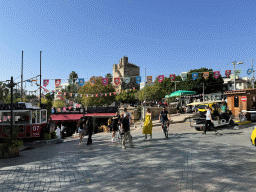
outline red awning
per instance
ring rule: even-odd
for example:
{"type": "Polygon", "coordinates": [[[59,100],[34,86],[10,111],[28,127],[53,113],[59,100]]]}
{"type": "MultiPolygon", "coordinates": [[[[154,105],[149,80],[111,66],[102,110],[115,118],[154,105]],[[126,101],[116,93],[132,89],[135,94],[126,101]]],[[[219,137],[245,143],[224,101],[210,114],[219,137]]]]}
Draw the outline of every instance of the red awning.
{"type": "Polygon", "coordinates": [[[51,115],[52,121],[78,121],[82,116],[83,118],[83,114],[53,114],[51,115]]]}
{"type": "MultiPolygon", "coordinates": [[[[83,114],[53,114],[51,115],[52,121],[78,121],[82,116],[83,118],[83,114]]],[[[84,115],[86,117],[90,116],[93,117],[110,117],[115,116],[115,113],[89,113],[84,115]]]]}

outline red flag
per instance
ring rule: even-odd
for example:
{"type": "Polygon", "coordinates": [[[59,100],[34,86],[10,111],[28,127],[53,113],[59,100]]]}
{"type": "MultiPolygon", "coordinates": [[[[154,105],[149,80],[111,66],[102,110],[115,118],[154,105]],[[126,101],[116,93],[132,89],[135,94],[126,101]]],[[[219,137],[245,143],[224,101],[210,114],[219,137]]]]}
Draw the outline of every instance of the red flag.
{"type": "Polygon", "coordinates": [[[115,95],[116,95],[116,92],[112,93],[115,95]]]}
{"type": "Polygon", "coordinates": [[[96,94],[96,97],[98,97],[98,94],[96,94]]]}
{"type": "Polygon", "coordinates": [[[72,93],[68,94],[71,96],[69,97],[72,97],[72,93]]]}
{"type": "Polygon", "coordinates": [[[59,86],[61,82],[61,79],[55,79],[55,86],[59,86]]]}
{"type": "Polygon", "coordinates": [[[117,86],[120,82],[120,78],[114,78],[114,82],[117,86]]]}
{"type": "Polygon", "coordinates": [[[109,96],[111,96],[111,93],[109,93],[109,96]]]}
{"type": "Polygon", "coordinates": [[[171,74],[170,77],[172,81],[175,81],[175,74],[171,74]]]}
{"type": "Polygon", "coordinates": [[[66,96],[66,92],[65,91],[63,95],[66,96]]]}
{"type": "Polygon", "coordinates": [[[214,71],[214,77],[217,79],[220,75],[220,71],[214,71]]]}
{"type": "Polygon", "coordinates": [[[164,75],[159,75],[158,77],[158,81],[161,83],[164,79],[164,75]]]}
{"type": "Polygon", "coordinates": [[[229,77],[231,73],[231,70],[226,70],[225,73],[226,77],[229,77]]]}

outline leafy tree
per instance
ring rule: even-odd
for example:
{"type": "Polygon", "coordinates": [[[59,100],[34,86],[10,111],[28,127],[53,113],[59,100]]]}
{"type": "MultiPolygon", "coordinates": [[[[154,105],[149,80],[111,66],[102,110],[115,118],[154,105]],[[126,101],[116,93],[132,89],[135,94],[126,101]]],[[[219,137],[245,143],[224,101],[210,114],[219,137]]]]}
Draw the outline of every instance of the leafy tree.
{"type": "Polygon", "coordinates": [[[54,93],[48,93],[44,96],[45,97],[41,99],[41,103],[42,103],[46,104],[47,112],[47,117],[48,115],[47,120],[48,118],[49,117],[50,117],[52,113],[51,114],[51,110],[53,105],[54,96],[54,93]]]}
{"type": "Polygon", "coordinates": [[[6,84],[1,82],[0,83],[0,103],[4,103],[4,99],[7,95],[8,96],[9,91],[6,87],[6,84]]]}
{"type": "Polygon", "coordinates": [[[64,98],[70,100],[74,101],[73,102],[81,104],[81,99],[82,99],[79,94],[76,98],[74,94],[72,94],[72,95],[71,97],[69,93],[74,93],[78,93],[78,92],[80,88],[81,87],[77,84],[70,84],[72,85],[68,85],[65,89],[62,89],[62,93],[66,92],[67,93],[66,96],[61,96],[64,98]]]}
{"type": "Polygon", "coordinates": [[[95,105],[98,106],[102,106],[106,104],[110,104],[115,100],[115,96],[114,95],[110,96],[105,96],[104,92],[105,93],[115,92],[115,90],[112,84],[109,84],[105,86],[102,83],[102,77],[96,77],[96,81],[94,85],[91,85],[90,82],[86,82],[85,85],[80,88],[79,93],[83,94],[82,103],[83,105],[87,106],[91,106],[95,105]],[[98,93],[103,93],[103,96],[101,97],[102,96],[98,93]],[[89,94],[89,95],[87,98],[85,94],[89,94]],[[94,97],[90,97],[92,96],[90,94],[94,94],[94,97]],[[97,98],[95,95],[95,94],[99,94],[97,98]]]}
{"type": "Polygon", "coordinates": [[[55,100],[53,104],[54,107],[59,108],[65,107],[66,105],[65,101],[61,100],[55,100]]]}
{"type": "Polygon", "coordinates": [[[116,96],[116,100],[123,103],[135,103],[136,101],[135,95],[137,92],[137,90],[133,91],[128,90],[124,90],[124,92],[119,94],[116,96]]]}

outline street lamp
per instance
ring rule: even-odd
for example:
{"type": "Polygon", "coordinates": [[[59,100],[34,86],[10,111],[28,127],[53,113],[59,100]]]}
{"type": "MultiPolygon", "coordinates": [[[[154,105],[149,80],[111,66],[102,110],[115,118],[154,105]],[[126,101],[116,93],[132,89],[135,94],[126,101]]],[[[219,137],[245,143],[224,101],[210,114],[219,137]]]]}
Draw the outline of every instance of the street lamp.
{"type": "Polygon", "coordinates": [[[236,80],[235,82],[236,78],[235,65],[239,65],[245,63],[243,62],[237,62],[237,64],[236,61],[232,62],[233,66],[234,64],[234,90],[236,90],[236,80]]]}
{"type": "Polygon", "coordinates": [[[11,126],[10,135],[12,135],[13,121],[13,87],[17,84],[13,82],[13,76],[11,76],[11,78],[10,83],[6,85],[8,88],[11,88],[11,126]]]}

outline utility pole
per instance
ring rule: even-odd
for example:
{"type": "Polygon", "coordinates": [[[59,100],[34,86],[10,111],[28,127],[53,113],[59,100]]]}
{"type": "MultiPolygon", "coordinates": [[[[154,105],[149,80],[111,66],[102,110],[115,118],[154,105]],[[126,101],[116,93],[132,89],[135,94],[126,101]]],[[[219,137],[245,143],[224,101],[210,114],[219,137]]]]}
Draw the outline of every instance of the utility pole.
{"type": "Polygon", "coordinates": [[[176,91],[176,80],[175,82],[175,93],[176,91]]]}
{"type": "Polygon", "coordinates": [[[204,101],[204,81],[203,83],[203,103],[204,101]]]}
{"type": "Polygon", "coordinates": [[[23,50],[22,52],[22,60],[21,73],[21,102],[23,102],[23,50]]]}
{"type": "Polygon", "coordinates": [[[146,88],[147,84],[146,77],[146,67],[145,70],[145,105],[146,103],[146,88]]]}
{"type": "Polygon", "coordinates": [[[236,74],[235,69],[236,61],[232,62],[232,63],[234,66],[234,90],[236,90],[236,80],[235,82],[236,78],[236,74]]]}
{"type": "Polygon", "coordinates": [[[40,94],[39,101],[40,99],[39,103],[39,107],[41,107],[41,55],[42,51],[40,51],[40,94]]]}
{"type": "Polygon", "coordinates": [[[253,57],[252,59],[252,66],[253,72],[252,70],[253,75],[252,80],[252,86],[254,90],[254,75],[253,62],[253,57]]]}
{"type": "Polygon", "coordinates": [[[13,87],[16,85],[13,81],[13,76],[11,76],[11,79],[9,84],[6,85],[8,86],[6,87],[11,88],[11,126],[10,135],[12,135],[13,131],[13,87]]]}

